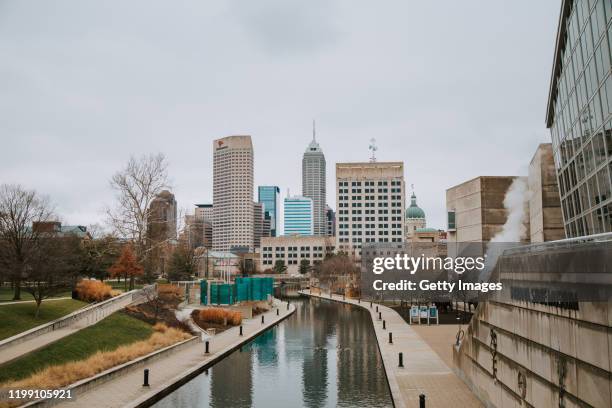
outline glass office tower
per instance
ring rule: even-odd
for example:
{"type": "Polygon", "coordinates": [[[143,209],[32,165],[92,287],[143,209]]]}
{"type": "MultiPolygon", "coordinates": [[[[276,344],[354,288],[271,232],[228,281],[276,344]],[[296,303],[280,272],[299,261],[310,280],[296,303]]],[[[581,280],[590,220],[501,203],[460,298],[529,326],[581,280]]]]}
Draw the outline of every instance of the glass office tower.
{"type": "Polygon", "coordinates": [[[298,196],[284,198],[284,235],[296,235],[309,236],[313,235],[313,202],[311,198],[298,196]]]}
{"type": "Polygon", "coordinates": [[[551,133],[560,192],[566,236],[575,237],[612,231],[611,217],[612,207],[611,189],[612,145],[612,78],[611,73],[612,59],[612,0],[563,0],[561,9],[548,102],[546,123],[551,133]]]}
{"type": "Polygon", "coordinates": [[[258,202],[264,204],[264,217],[269,216],[270,220],[270,236],[277,236],[278,204],[278,199],[280,192],[279,186],[258,186],[258,202]]]}

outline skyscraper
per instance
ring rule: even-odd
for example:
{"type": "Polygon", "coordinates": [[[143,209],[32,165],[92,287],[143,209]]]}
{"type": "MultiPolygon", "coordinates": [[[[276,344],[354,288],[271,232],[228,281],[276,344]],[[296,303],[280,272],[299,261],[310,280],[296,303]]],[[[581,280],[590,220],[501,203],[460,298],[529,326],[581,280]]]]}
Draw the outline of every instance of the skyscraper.
{"type": "Polygon", "coordinates": [[[277,236],[278,205],[278,199],[280,191],[279,186],[258,186],[258,202],[264,204],[264,215],[267,214],[269,215],[270,223],[270,236],[277,236]]]}
{"type": "Polygon", "coordinates": [[[265,217],[264,210],[264,204],[259,202],[255,202],[257,203],[253,203],[254,209],[254,217],[253,221],[254,235],[254,247],[259,248],[261,243],[261,239],[264,234],[264,221],[265,217]]]}
{"type": "Polygon", "coordinates": [[[327,229],[326,206],[326,163],[324,155],[320,146],[316,141],[314,123],[313,124],[313,138],[311,142],[308,146],[303,156],[302,167],[302,196],[311,198],[313,203],[313,234],[320,236],[326,235],[327,229]]]}
{"type": "Polygon", "coordinates": [[[405,188],[403,162],[372,162],[368,163],[336,163],[337,213],[336,249],[341,250],[359,258],[361,254],[361,248],[363,243],[400,243],[404,241],[403,233],[405,201],[405,188]]]}
{"type": "Polygon", "coordinates": [[[250,136],[230,136],[213,141],[214,156],[213,161],[213,249],[217,251],[228,251],[234,248],[239,248],[251,250],[254,248],[254,234],[253,223],[254,217],[253,194],[253,148],[250,136]]]}
{"type": "Polygon", "coordinates": [[[284,200],[284,235],[292,235],[296,234],[306,236],[313,235],[313,218],[312,216],[313,202],[311,198],[298,196],[286,197],[284,200]]]}

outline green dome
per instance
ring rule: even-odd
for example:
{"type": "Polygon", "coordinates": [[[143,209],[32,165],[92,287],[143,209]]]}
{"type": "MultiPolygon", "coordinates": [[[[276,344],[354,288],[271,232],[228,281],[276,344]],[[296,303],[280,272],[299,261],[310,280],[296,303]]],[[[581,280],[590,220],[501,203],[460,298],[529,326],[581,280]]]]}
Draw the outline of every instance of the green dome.
{"type": "Polygon", "coordinates": [[[410,206],[406,209],[405,215],[407,219],[425,219],[425,214],[423,210],[419,207],[418,206],[416,200],[416,196],[413,191],[413,193],[411,197],[411,202],[410,206]]]}
{"type": "Polygon", "coordinates": [[[427,233],[438,232],[438,230],[434,228],[416,228],[415,231],[417,233],[421,232],[422,233],[427,233]]]}

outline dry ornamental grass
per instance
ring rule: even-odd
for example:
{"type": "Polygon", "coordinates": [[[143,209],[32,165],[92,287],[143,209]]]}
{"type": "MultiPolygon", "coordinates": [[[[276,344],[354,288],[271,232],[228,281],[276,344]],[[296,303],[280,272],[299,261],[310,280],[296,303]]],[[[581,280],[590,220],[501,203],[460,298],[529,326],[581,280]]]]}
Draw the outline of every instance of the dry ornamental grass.
{"type": "MultiPolygon", "coordinates": [[[[84,360],[45,368],[29,377],[22,380],[0,384],[0,388],[9,389],[56,389],[64,387],[83,379],[91,377],[115,366],[122,364],[184,340],[190,339],[191,335],[177,329],[168,327],[158,323],[152,328],[156,331],[146,340],[119,347],[112,351],[101,351],[84,360]]],[[[23,403],[18,401],[0,402],[0,408],[17,406],[23,403]]]]}
{"type": "Polygon", "coordinates": [[[94,280],[81,280],[76,287],[76,291],[79,299],[87,302],[102,301],[110,298],[117,295],[119,292],[113,290],[111,286],[104,283],[100,281],[94,280]]]}
{"type": "Polygon", "coordinates": [[[199,320],[203,322],[219,324],[224,324],[226,323],[235,326],[240,325],[242,321],[242,317],[240,312],[236,311],[229,310],[221,308],[207,308],[199,311],[199,320]]]}

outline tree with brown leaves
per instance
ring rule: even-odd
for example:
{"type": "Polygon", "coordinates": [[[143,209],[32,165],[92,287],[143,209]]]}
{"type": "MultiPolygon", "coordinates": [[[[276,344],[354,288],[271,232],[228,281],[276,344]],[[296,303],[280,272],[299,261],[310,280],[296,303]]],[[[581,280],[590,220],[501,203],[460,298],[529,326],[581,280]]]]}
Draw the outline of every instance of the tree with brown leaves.
{"type": "Polygon", "coordinates": [[[108,270],[112,277],[122,277],[127,281],[128,277],[130,281],[129,290],[133,290],[135,278],[144,274],[144,268],[138,263],[131,244],[125,245],[119,258],[108,270]]]}

